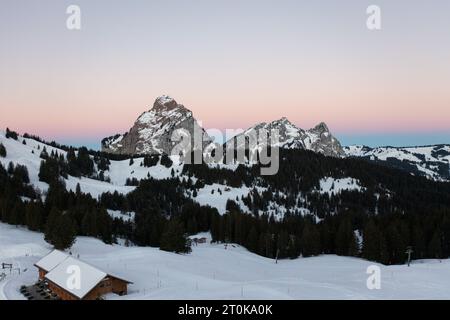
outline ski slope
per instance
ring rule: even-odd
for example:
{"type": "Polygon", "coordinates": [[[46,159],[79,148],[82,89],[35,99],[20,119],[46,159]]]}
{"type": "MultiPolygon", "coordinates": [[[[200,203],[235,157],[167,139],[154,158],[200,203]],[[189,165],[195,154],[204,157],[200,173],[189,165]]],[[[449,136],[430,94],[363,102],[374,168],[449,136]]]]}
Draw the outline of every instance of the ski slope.
{"type": "MultiPolygon", "coordinates": [[[[180,255],[161,251],[157,248],[129,247],[114,245],[107,245],[93,238],[79,237],[71,250],[72,254],[89,263],[105,271],[120,275],[134,282],[129,287],[129,295],[121,297],[113,294],[108,295],[105,299],[450,299],[450,260],[427,260],[414,262],[411,266],[386,266],[375,264],[381,268],[381,290],[369,290],[366,285],[367,277],[366,271],[368,266],[374,263],[360,259],[330,255],[290,260],[275,261],[255,255],[236,245],[210,244],[201,244],[194,246],[191,255],[180,255]]],[[[0,283],[0,298],[13,299],[23,299],[18,290],[22,284],[30,284],[37,280],[37,269],[32,265],[52,249],[43,239],[43,235],[20,228],[0,223],[0,262],[13,263],[14,267],[21,267],[21,275],[15,272],[0,283]]],[[[209,236],[207,233],[198,236],[209,236]]]]}

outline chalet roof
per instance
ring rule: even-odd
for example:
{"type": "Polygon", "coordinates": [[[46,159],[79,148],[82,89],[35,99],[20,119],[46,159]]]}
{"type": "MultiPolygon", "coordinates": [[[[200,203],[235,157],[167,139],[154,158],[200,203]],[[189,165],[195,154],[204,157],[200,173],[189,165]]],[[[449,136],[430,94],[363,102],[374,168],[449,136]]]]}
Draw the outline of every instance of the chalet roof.
{"type": "Polygon", "coordinates": [[[58,250],[54,250],[37,262],[35,266],[43,269],[48,272],[45,277],[47,279],[80,299],[84,298],[93,288],[107,276],[112,277],[130,284],[133,283],[119,276],[102,271],[98,268],[80,260],[74,258],[70,255],[58,250]],[[73,279],[74,272],[79,272],[80,278],[79,288],[72,285],[73,283],[69,280],[73,279]]]}
{"type": "Polygon", "coordinates": [[[55,250],[50,253],[38,261],[35,265],[36,266],[48,272],[54,268],[58,265],[63,261],[69,257],[69,255],[63,252],[58,250],[55,250]]]}
{"type": "Polygon", "coordinates": [[[72,257],[68,257],[45,276],[45,278],[72,294],[80,299],[84,298],[95,286],[107,276],[108,274],[86,263],[72,257]],[[79,287],[75,281],[71,281],[77,273],[79,276],[79,287]]]}

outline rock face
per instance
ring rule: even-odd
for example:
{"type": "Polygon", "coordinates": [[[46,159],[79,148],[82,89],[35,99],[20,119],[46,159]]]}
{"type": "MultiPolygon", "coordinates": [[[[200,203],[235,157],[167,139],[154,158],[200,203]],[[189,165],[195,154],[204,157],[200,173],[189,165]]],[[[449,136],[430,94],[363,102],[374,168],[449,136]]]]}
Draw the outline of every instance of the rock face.
{"type": "Polygon", "coordinates": [[[165,153],[170,155],[173,149],[179,142],[172,140],[172,136],[175,130],[181,137],[186,137],[186,133],[189,133],[191,138],[191,144],[194,150],[210,144],[212,140],[203,129],[198,124],[191,111],[168,96],[164,95],[156,99],[152,109],[140,115],[130,130],[126,134],[108,137],[102,140],[102,151],[117,154],[160,154],[165,153]],[[194,139],[194,132],[198,133],[199,139],[194,139]]]}
{"type": "Polygon", "coordinates": [[[297,127],[284,117],[269,123],[260,123],[248,129],[241,134],[234,137],[233,140],[237,148],[242,148],[244,143],[248,143],[247,140],[239,139],[243,136],[247,136],[253,132],[257,132],[261,129],[267,130],[269,134],[272,129],[278,130],[279,138],[278,146],[281,148],[296,149],[302,149],[311,150],[315,152],[321,153],[327,156],[340,157],[345,156],[345,153],[340,143],[330,132],[326,124],[322,123],[311,129],[306,131],[297,127]]]}
{"type": "Polygon", "coordinates": [[[326,124],[322,122],[315,127],[305,132],[305,134],[302,139],[305,145],[305,149],[311,150],[315,152],[321,153],[327,156],[344,157],[345,153],[340,143],[330,132],[326,124]]]}

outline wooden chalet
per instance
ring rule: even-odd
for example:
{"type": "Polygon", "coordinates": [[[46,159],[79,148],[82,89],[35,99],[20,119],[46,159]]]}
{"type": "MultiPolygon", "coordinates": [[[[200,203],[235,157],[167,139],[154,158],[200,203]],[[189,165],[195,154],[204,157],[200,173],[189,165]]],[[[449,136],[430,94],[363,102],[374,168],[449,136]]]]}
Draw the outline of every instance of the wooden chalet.
{"type": "Polygon", "coordinates": [[[63,300],[95,300],[101,298],[104,294],[114,293],[120,295],[126,295],[128,286],[132,282],[111,274],[105,272],[97,268],[60,251],[54,250],[35,264],[38,269],[39,275],[39,279],[47,282],[49,289],[63,300]]]}

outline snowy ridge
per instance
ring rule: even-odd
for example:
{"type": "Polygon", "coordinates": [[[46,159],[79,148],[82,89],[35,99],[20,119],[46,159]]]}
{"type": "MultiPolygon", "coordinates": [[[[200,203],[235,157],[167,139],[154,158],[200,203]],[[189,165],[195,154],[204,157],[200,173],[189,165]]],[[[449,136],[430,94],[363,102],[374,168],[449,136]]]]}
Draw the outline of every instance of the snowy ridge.
{"type": "Polygon", "coordinates": [[[450,145],[435,145],[433,146],[403,147],[389,147],[391,146],[371,148],[366,146],[352,146],[344,147],[345,154],[350,157],[359,157],[374,161],[380,161],[390,164],[395,167],[403,169],[415,175],[420,175],[438,181],[450,181],[450,145]]]}
{"type": "MultiPolygon", "coordinates": [[[[244,148],[246,143],[243,137],[252,133],[258,133],[261,129],[266,130],[270,133],[271,130],[278,130],[279,136],[279,143],[272,145],[280,148],[291,149],[304,149],[309,150],[323,154],[327,156],[340,157],[344,156],[345,154],[339,142],[330,132],[325,123],[320,123],[315,127],[306,131],[292,124],[287,118],[284,117],[269,123],[263,122],[249,128],[242,133],[230,139],[229,143],[234,143],[236,148],[244,148]]],[[[267,144],[263,142],[263,146],[267,144]]]]}

